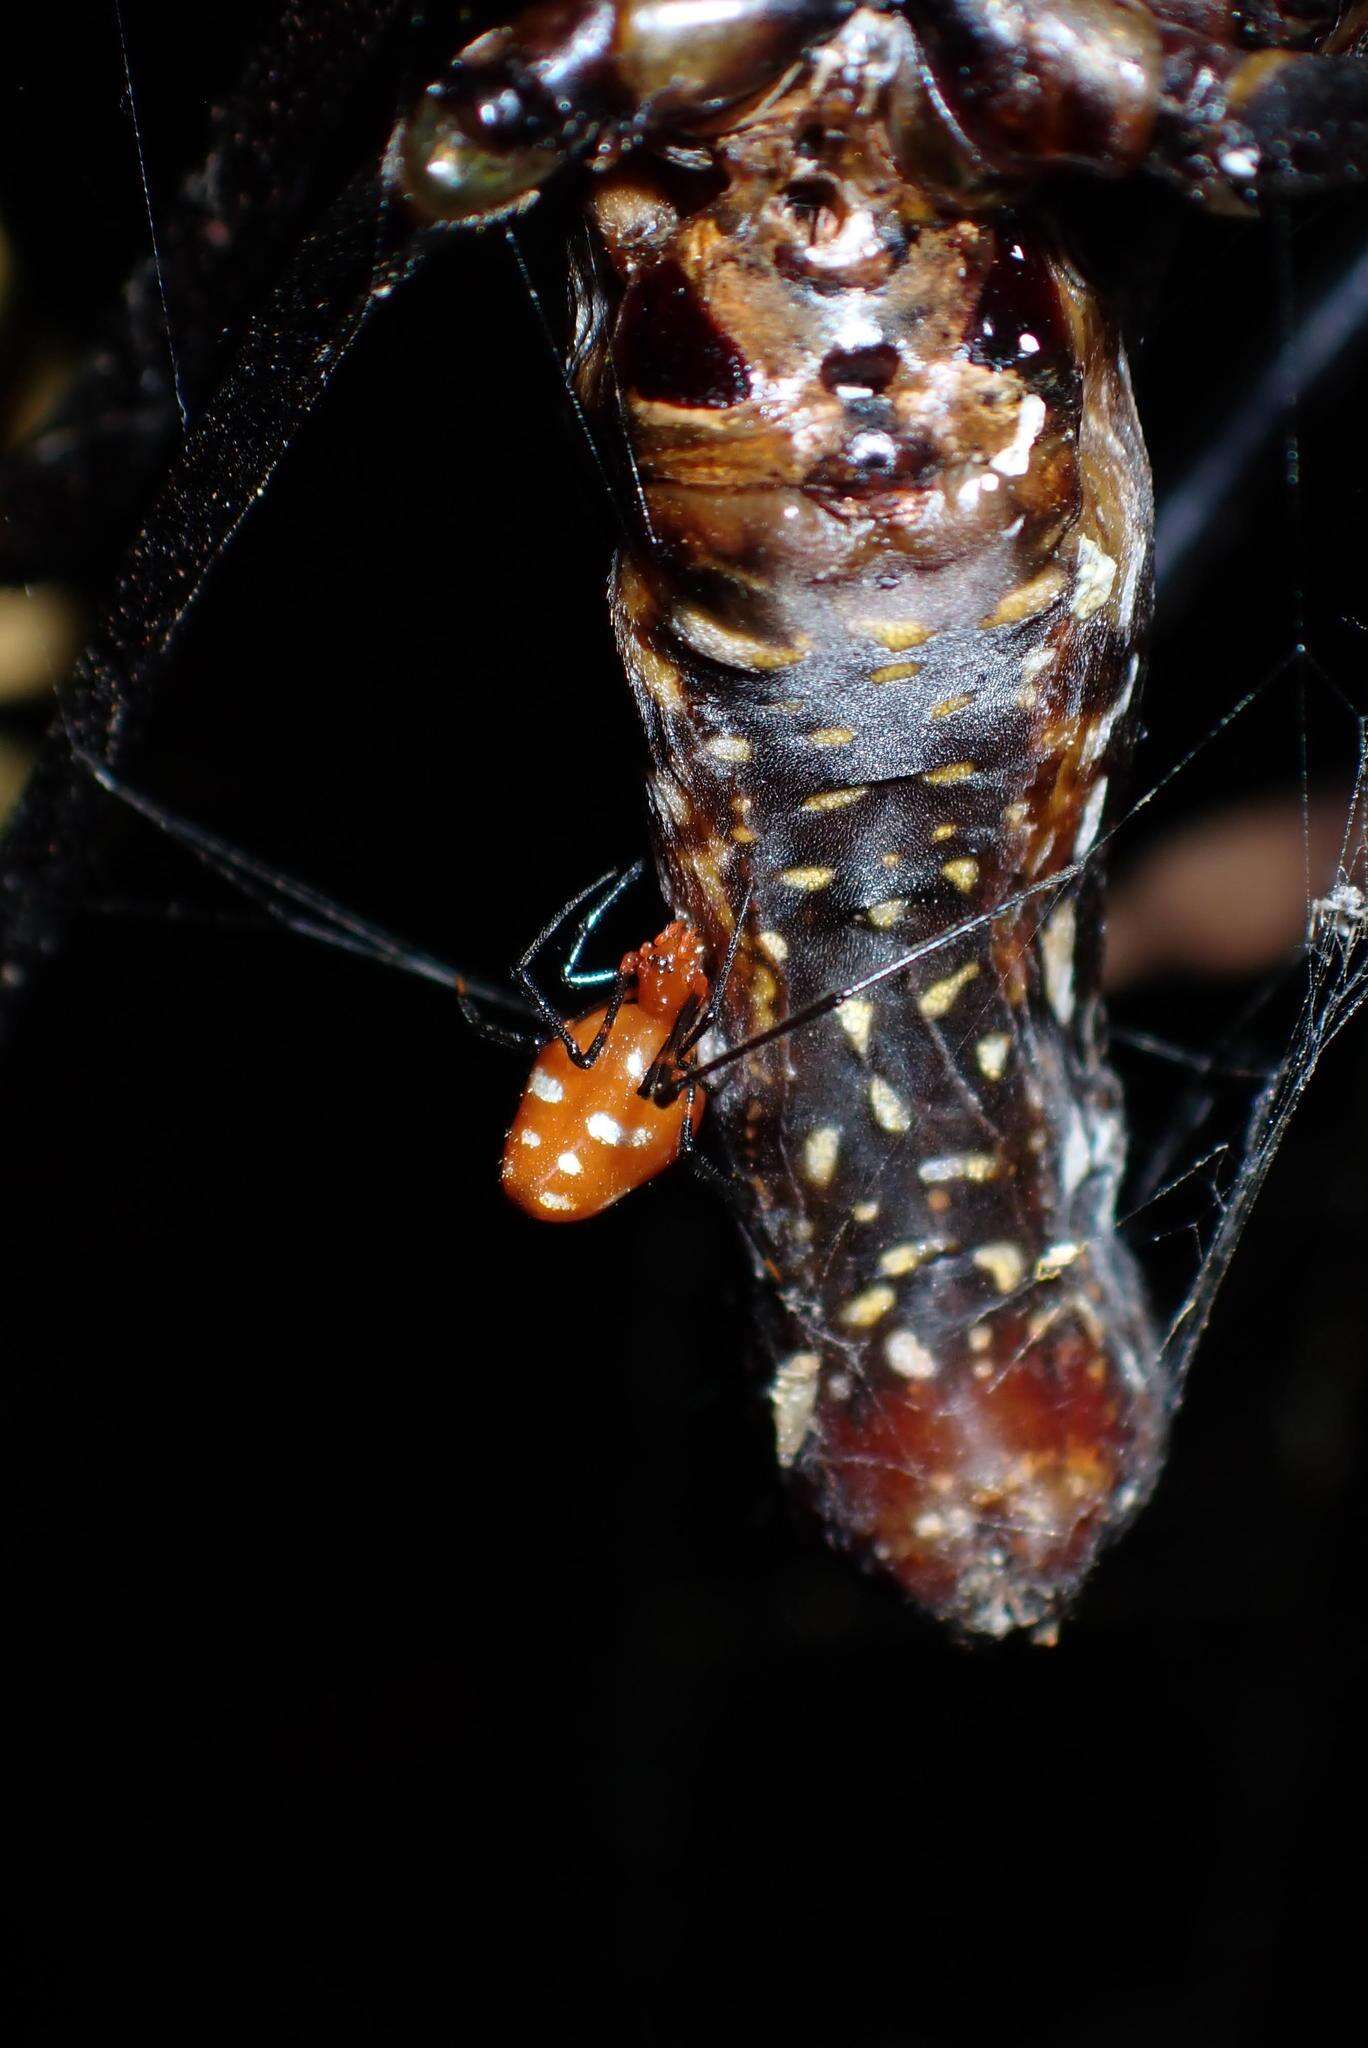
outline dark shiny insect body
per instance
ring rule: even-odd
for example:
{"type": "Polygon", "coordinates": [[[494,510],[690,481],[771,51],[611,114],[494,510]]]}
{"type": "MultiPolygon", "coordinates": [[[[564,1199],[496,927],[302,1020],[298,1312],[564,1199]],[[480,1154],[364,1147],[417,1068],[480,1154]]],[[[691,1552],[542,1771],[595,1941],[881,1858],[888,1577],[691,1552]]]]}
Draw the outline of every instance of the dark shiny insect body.
{"type": "MultiPolygon", "coordinates": [[[[591,409],[623,442],[638,511],[614,584],[618,635],[649,734],[661,884],[717,961],[750,897],[713,1050],[721,1051],[963,923],[966,934],[818,1024],[755,1048],[714,1091],[717,1129],[747,1208],[781,1448],[836,1534],[933,1610],[971,1630],[1043,1629],[1154,1481],[1171,1403],[1171,1378],[1134,1269],[1111,1227],[1124,1141],[1097,1010],[1098,873],[1075,873],[1104,837],[1128,744],[1148,601],[1149,486],[1116,326],[1069,235],[1062,173],[1114,177],[1151,170],[1210,202],[1241,205],[1330,178],[1361,158],[1363,75],[1357,58],[1250,53],[1225,9],[951,4],[882,9],[744,2],[725,11],[615,6],[547,10],[477,45],[394,138],[388,184],[434,219],[472,220],[515,206],[570,156],[586,158],[595,258],[583,269],[578,376],[591,409]],[[1058,891],[991,917],[1057,872],[1058,891]]],[[[137,719],[136,697],[115,684],[118,607],[77,720],[84,745],[116,756],[137,719]]],[[[56,834],[37,803],[18,834],[59,844],[82,800],[64,793],[56,834]]],[[[143,610],[178,619],[173,560],[143,610]]],[[[11,961],[23,975],[45,935],[21,923],[11,961]]],[[[307,334],[299,333],[297,411],[312,403],[307,334]]],[[[191,542],[200,567],[220,541],[191,542]]]]}
{"type": "Polygon", "coordinates": [[[597,260],[581,280],[580,387],[598,418],[620,421],[639,491],[637,528],[619,560],[614,599],[618,639],[648,734],[661,887],[717,953],[752,897],[718,1036],[731,1045],[1060,870],[1053,900],[1004,914],[818,1024],[755,1049],[715,1090],[716,1124],[745,1199],[780,1448],[833,1531],[934,1611],[972,1630],[1043,1629],[1154,1483],[1172,1405],[1173,1375],[1113,1218],[1125,1147],[1118,1092],[1103,1057],[1098,866],[1075,873],[1104,835],[1129,748],[1148,605],[1152,500],[1117,325],[1055,214],[1047,180],[1064,165],[1111,177],[1152,169],[1212,203],[1245,204],[1343,168],[1328,113],[1356,146],[1367,78],[1356,59],[1246,52],[1223,9],[1027,5],[738,9],[686,67],[655,9],[548,12],[474,46],[408,133],[404,176],[434,208],[459,214],[539,183],[560,137],[600,157],[589,206],[597,260]],[[610,167],[621,103],[636,101],[646,132],[690,145],[610,167]]]}

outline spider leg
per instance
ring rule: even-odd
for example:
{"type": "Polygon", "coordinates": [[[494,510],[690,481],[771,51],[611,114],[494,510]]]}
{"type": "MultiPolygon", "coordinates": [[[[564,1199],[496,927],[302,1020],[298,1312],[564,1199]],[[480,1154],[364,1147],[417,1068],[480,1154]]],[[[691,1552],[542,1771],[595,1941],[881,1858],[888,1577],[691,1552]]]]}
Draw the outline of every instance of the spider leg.
{"type": "Polygon", "coordinates": [[[619,971],[612,974],[613,988],[603,1020],[588,1048],[581,1049],[573,1037],[567,1023],[540,988],[532,972],[532,962],[570,918],[587,903],[590,907],[578,926],[563,973],[570,986],[587,985],[573,972],[586,939],[610,906],[641,873],[642,864],[638,862],[624,871],[610,870],[565,904],[534,938],[515,964],[514,975],[548,1028],[578,1068],[587,1069],[595,1064],[607,1041],[627,991],[628,981],[619,971]]]}
{"type": "Polygon", "coordinates": [[[63,705],[46,736],[36,769],[0,843],[0,1038],[4,1037],[41,965],[56,949],[82,892],[94,783],[72,753],[73,744],[111,768],[133,755],[159,693],[172,640],[207,576],[264,489],[281,455],[314,407],[376,304],[419,263],[429,243],[394,219],[369,172],[354,180],[303,245],[273,295],[249,324],[232,368],[214,400],[188,434],[124,562],[94,636],[63,690],[63,705]]]}

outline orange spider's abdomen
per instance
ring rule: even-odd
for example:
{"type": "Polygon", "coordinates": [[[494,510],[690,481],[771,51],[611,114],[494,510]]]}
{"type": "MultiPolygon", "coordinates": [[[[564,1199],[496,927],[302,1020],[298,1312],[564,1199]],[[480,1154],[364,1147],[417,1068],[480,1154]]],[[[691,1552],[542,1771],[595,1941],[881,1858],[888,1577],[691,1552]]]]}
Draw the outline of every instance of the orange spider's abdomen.
{"type": "MultiPolygon", "coordinates": [[[[539,1051],[505,1144],[501,1172],[504,1189],[513,1201],[537,1219],[570,1222],[597,1214],[672,1164],[682,1148],[686,1118],[696,1130],[704,1108],[701,1088],[685,1092],[664,1107],[642,1097],[638,1091],[685,1001],[692,995],[706,1002],[707,982],[701,971],[701,953],[687,926],[673,925],[656,941],[625,958],[622,970],[636,978],[640,1000],[624,1002],[599,1055],[591,1067],[579,1068],[556,1038],[539,1051]]],[[[568,1029],[581,1050],[588,1050],[607,1015],[605,1006],[572,1023],[568,1029]]]]}

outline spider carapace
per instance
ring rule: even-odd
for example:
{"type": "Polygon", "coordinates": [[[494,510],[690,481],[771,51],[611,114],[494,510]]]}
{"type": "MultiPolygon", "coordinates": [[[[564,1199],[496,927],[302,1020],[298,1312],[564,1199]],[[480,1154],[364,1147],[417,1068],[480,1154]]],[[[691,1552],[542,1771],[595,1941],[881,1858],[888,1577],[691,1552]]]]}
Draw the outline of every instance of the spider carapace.
{"type": "Polygon", "coordinates": [[[714,958],[736,945],[715,1028],[730,1047],[963,924],[964,934],[802,1030],[755,1045],[710,1086],[714,1135],[735,1180],[754,1257],[779,1452],[836,1537],[936,1614],[971,1632],[1053,1634],[1059,1610],[1154,1485],[1174,1404],[1174,1372],[1114,1217],[1126,1136],[1098,999],[1103,912],[1098,859],[1134,734],[1136,688],[1150,605],[1151,487],[1118,325],[1069,225],[1073,196],[1090,181],[1151,176],[1201,202],[1236,210],[1331,183],[1368,161],[1361,8],[1308,25],[1303,8],[1240,10],[1212,0],[926,0],[855,8],[846,0],[737,0],[727,7],[568,0],[480,38],[432,89],[391,150],[391,176],[431,219],[484,220],[515,210],[571,158],[587,167],[584,250],[575,267],[575,377],[588,411],[621,453],[630,521],[612,589],[617,638],[648,738],[657,865],[664,894],[714,958]]]}

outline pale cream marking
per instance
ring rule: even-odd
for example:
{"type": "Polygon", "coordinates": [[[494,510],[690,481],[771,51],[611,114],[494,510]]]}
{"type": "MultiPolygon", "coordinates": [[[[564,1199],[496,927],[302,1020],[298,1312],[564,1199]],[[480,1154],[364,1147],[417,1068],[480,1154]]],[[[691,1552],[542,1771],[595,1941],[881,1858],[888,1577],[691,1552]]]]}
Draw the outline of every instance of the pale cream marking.
{"type": "Polygon", "coordinates": [[[992,612],[979,621],[980,627],[986,629],[1021,623],[1040,614],[1052,604],[1065,587],[1065,577],[1059,566],[1051,566],[1030,580],[1007,592],[992,612]]]}
{"type": "Polygon", "coordinates": [[[928,714],[929,719],[941,719],[955,714],[971,705],[974,701],[974,692],[960,692],[933,705],[928,714]]]}
{"type": "Polygon", "coordinates": [[[1002,1078],[1010,1053],[1010,1039],[1006,1033],[992,1033],[978,1041],[975,1050],[976,1060],[981,1072],[987,1080],[996,1082],[1002,1078]]]}
{"type": "Polygon", "coordinates": [[[765,930],[759,933],[757,939],[758,946],[774,964],[781,966],[787,961],[789,949],[786,940],[777,932],[765,930]]]}
{"type": "Polygon", "coordinates": [[[1045,400],[1036,394],[1027,394],[1020,401],[1012,441],[989,461],[991,468],[1001,476],[1024,476],[1028,470],[1032,448],[1046,420],[1045,400]]]}
{"type": "Polygon", "coordinates": [[[980,1246],[972,1254],[973,1263],[988,1275],[998,1292],[1004,1295],[1011,1293],[1020,1285],[1025,1273],[1025,1258],[1019,1247],[1011,1242],[1001,1241],[980,1246]]]}
{"type": "Polygon", "coordinates": [[[973,777],[976,771],[973,761],[959,761],[923,774],[921,778],[926,785],[936,787],[949,785],[965,781],[973,777]]]}
{"type": "Polygon", "coordinates": [[[968,962],[948,976],[930,985],[918,998],[918,1009],[928,1021],[938,1020],[948,1015],[964,988],[980,974],[979,963],[968,962]]]}
{"type": "Polygon", "coordinates": [[[752,758],[751,742],[742,736],[731,734],[718,734],[706,740],[704,744],[707,752],[720,762],[740,764],[747,762],[752,758]]]}
{"type": "Polygon", "coordinates": [[[945,842],[954,836],[958,828],[954,823],[944,822],[935,826],[931,834],[932,844],[945,842]]]}
{"type": "Polygon", "coordinates": [[[819,1382],[820,1360],[818,1353],[807,1351],[794,1354],[777,1368],[769,1388],[776,1438],[777,1461],[783,1469],[790,1467],[796,1459],[811,1425],[819,1382]]]}
{"type": "Polygon", "coordinates": [[[1057,649],[1053,646],[1048,645],[1030,651],[1024,656],[1021,664],[1020,675],[1023,684],[1032,684],[1044,671],[1053,666],[1057,659],[1057,649]]]}
{"type": "Polygon", "coordinates": [[[563,1085],[558,1079],[539,1068],[535,1068],[527,1084],[529,1093],[542,1101],[553,1103],[561,1101],[564,1095],[563,1085]]]}
{"type": "Polygon", "coordinates": [[[968,1343],[971,1351],[980,1355],[990,1350],[992,1345],[992,1334],[990,1326],[985,1323],[979,1323],[972,1327],[968,1334],[968,1343]]]}
{"type": "Polygon", "coordinates": [[[1057,1279],[1062,1272],[1084,1254],[1087,1245],[1074,1241],[1063,1241],[1047,1248],[1036,1261],[1033,1276],[1038,1283],[1057,1279]]]}
{"type": "Polygon", "coordinates": [[[826,1187],[832,1180],[837,1164],[841,1134],[838,1126],[824,1125],[816,1128],[808,1134],[803,1147],[803,1170],[806,1179],[815,1187],[826,1187]]]}
{"type": "Polygon", "coordinates": [[[894,1372],[907,1379],[926,1380],[935,1377],[938,1367],[935,1358],[916,1335],[906,1329],[895,1329],[889,1333],[884,1344],[884,1354],[887,1362],[894,1372]]]}
{"type": "Polygon", "coordinates": [[[1097,761],[1105,750],[1117,723],[1124,718],[1129,709],[1139,672],[1139,656],[1133,656],[1129,665],[1126,684],[1115,702],[1092,726],[1080,757],[1080,768],[1087,769],[1097,761]]]}
{"type": "Polygon", "coordinates": [[[1115,559],[1104,552],[1086,535],[1080,534],[1078,539],[1075,580],[1070,609],[1081,621],[1091,617],[1108,601],[1115,579],[1117,566],[1115,559]]]}
{"type": "Polygon", "coordinates": [[[783,870],[777,878],[788,887],[813,892],[826,888],[834,880],[836,871],[831,867],[814,866],[800,867],[783,870]]]}
{"type": "Polygon", "coordinates": [[[840,726],[816,729],[807,735],[809,742],[815,746],[825,748],[843,747],[851,742],[855,736],[853,729],[840,726]]]}
{"type": "Polygon", "coordinates": [[[801,635],[790,645],[766,643],[752,636],[732,630],[694,607],[684,606],[674,610],[669,623],[688,644],[709,657],[729,666],[760,671],[772,671],[794,666],[806,658],[811,644],[801,635]]]}
{"type": "Polygon", "coordinates": [[[979,863],[975,858],[963,857],[943,863],[941,873],[960,891],[967,894],[975,887],[979,876],[979,863]]]}
{"type": "Polygon", "coordinates": [[[1072,856],[1074,860],[1080,860],[1089,852],[1096,838],[1108,792],[1108,777],[1102,776],[1096,782],[1086,801],[1075,838],[1072,856]]]}
{"type": "Polygon", "coordinates": [[[871,1077],[868,1090],[872,1116],[877,1125],[890,1134],[903,1134],[911,1128],[911,1112],[906,1102],[888,1082],[878,1075],[871,1077]]]}
{"type": "Polygon", "coordinates": [[[899,897],[881,901],[867,907],[864,914],[869,924],[875,928],[881,930],[889,928],[900,920],[908,908],[909,899],[899,897]]]}
{"type": "Polygon", "coordinates": [[[569,1211],[575,1206],[572,1198],[552,1191],[542,1191],[537,1197],[539,1205],[550,1210],[563,1211],[569,1211]]]}
{"type": "Polygon", "coordinates": [[[904,1243],[890,1247],[879,1258],[879,1270],[888,1277],[902,1277],[916,1270],[929,1257],[937,1255],[946,1248],[943,1239],[904,1243]]]}
{"type": "Polygon", "coordinates": [[[923,645],[934,636],[936,629],[911,620],[887,621],[865,619],[854,622],[854,629],[866,633],[889,652],[902,653],[923,645]]]}
{"type": "Polygon", "coordinates": [[[852,786],[852,787],[822,792],[804,799],[801,808],[813,812],[827,812],[841,809],[862,799],[868,792],[868,786],[852,786]]]}
{"type": "Polygon", "coordinates": [[[886,664],[871,671],[868,680],[873,684],[881,685],[907,680],[919,673],[923,665],[920,661],[913,660],[886,664]]]}
{"type": "Polygon", "coordinates": [[[864,1330],[871,1328],[895,1306],[896,1292],[891,1286],[880,1283],[865,1290],[845,1303],[839,1311],[839,1319],[846,1327],[864,1330]]]}
{"type": "Polygon", "coordinates": [[[894,869],[902,863],[903,855],[897,851],[888,851],[881,855],[881,863],[885,868],[894,869]]]}
{"type": "Polygon", "coordinates": [[[738,845],[749,845],[755,843],[757,835],[751,828],[743,824],[737,824],[731,828],[730,837],[738,845]]]}
{"type": "Polygon", "coordinates": [[[638,640],[633,647],[631,660],[652,699],[664,710],[673,713],[683,712],[685,706],[685,698],[680,687],[681,670],[645,642],[638,640]]]}
{"type": "Polygon", "coordinates": [[[876,1220],[879,1213],[879,1202],[870,1200],[862,1200],[852,1205],[851,1214],[854,1221],[861,1223],[867,1223],[876,1220]]]}
{"type": "Polygon", "coordinates": [[[927,1184],[966,1181],[981,1184],[995,1179],[1000,1171],[1000,1160],[993,1155],[981,1153],[963,1153],[936,1156],[923,1160],[918,1169],[920,1178],[927,1184]]]}
{"type": "Polygon", "coordinates": [[[861,1059],[867,1058],[868,1053],[874,1005],[864,998],[852,997],[837,1006],[835,1015],[850,1043],[861,1059]]]}
{"type": "Polygon", "coordinates": [[[587,1119],[586,1128],[588,1135],[599,1143],[609,1146],[620,1146],[624,1141],[623,1129],[616,1119],[603,1112],[595,1112],[587,1119]]]}
{"type": "Polygon", "coordinates": [[[583,1169],[578,1155],[573,1150],[567,1150],[558,1155],[556,1163],[558,1169],[568,1177],[574,1177],[580,1175],[583,1169]]]}
{"type": "Polygon", "coordinates": [[[853,1384],[847,1373],[833,1373],[828,1382],[828,1393],[833,1400],[843,1401],[848,1399],[853,1389],[853,1384]]]}
{"type": "Polygon", "coordinates": [[[1043,927],[1040,937],[1040,947],[1047,997],[1060,1023],[1069,1024],[1075,1008],[1074,961],[1076,942],[1076,915],[1074,903],[1070,901],[1059,906],[1043,927]]]}
{"type": "Polygon", "coordinates": [[[934,1511],[926,1511],[917,1517],[913,1526],[913,1532],[919,1539],[931,1541],[941,1537],[948,1531],[944,1518],[934,1511]]]}

